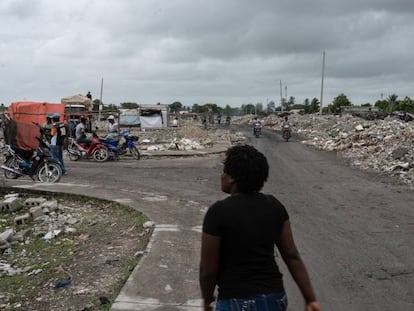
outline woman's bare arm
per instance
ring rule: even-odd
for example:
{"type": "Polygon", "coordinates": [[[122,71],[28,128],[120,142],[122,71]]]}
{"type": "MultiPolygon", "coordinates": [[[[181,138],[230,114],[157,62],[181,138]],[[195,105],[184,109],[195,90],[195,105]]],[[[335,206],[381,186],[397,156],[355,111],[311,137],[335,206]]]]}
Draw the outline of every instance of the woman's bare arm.
{"type": "Polygon", "coordinates": [[[280,252],[282,257],[288,268],[293,278],[297,284],[305,300],[306,306],[306,311],[318,311],[322,310],[320,306],[317,302],[311,283],[310,279],[305,266],[301,258],[294,242],[293,236],[289,220],[286,220],[283,224],[280,237],[276,244],[280,252]]]}
{"type": "Polygon", "coordinates": [[[201,254],[199,274],[199,278],[200,286],[204,303],[204,311],[212,310],[211,303],[215,300],[214,295],[215,285],[216,287],[219,266],[220,246],[221,239],[219,237],[207,234],[208,233],[202,233],[201,254]]]}

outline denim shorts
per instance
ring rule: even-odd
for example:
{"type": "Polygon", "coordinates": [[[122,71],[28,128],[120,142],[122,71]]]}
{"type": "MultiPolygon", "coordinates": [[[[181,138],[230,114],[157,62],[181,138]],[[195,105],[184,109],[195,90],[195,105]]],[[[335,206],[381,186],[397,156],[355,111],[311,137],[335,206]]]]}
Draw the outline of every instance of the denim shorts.
{"type": "Polygon", "coordinates": [[[215,310],[218,311],[285,311],[287,308],[287,298],[284,291],[265,295],[258,295],[241,298],[237,298],[222,300],[217,300],[215,310]]]}

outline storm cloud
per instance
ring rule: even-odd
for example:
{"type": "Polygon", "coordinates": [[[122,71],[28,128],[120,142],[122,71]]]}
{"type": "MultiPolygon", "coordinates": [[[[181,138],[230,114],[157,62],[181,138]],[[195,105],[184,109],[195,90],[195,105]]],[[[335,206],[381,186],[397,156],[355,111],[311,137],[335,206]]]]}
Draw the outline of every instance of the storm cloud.
{"type": "Polygon", "coordinates": [[[102,99],[105,104],[127,102],[143,104],[182,102],[185,106],[208,103],[236,106],[273,100],[278,104],[280,100],[280,80],[283,87],[283,96],[293,96],[299,104],[306,98],[320,98],[322,53],[326,53],[324,92],[324,104],[329,102],[340,93],[345,93],[353,104],[374,103],[383,95],[397,94],[401,98],[407,96],[414,98],[414,85],[412,56],[414,28],[414,0],[354,0],[342,1],[268,0],[256,1],[238,0],[212,1],[186,0],[116,0],[82,0],[64,1],[42,0],[3,0],[0,4],[0,103],[8,104],[20,100],[59,102],[62,97],[91,91],[94,98],[99,98],[102,78],[104,82],[102,99]]]}

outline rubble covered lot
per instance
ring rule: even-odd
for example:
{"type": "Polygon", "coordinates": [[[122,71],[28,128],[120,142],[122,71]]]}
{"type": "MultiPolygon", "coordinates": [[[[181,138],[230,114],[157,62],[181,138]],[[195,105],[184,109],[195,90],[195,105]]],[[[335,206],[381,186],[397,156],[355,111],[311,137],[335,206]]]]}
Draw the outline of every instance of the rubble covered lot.
{"type": "MultiPolygon", "coordinates": [[[[302,143],[313,146],[321,150],[336,152],[353,166],[365,170],[369,170],[398,178],[402,182],[414,188],[414,122],[406,122],[395,116],[389,116],[382,119],[368,120],[348,114],[340,115],[329,115],[309,114],[305,115],[291,114],[288,118],[292,125],[293,135],[297,137],[302,143]]],[[[226,142],[236,143],[243,142],[245,138],[242,133],[232,131],[225,125],[210,125],[206,131],[199,121],[188,120],[180,120],[180,127],[174,128],[142,131],[134,133],[140,137],[140,150],[145,151],[170,150],[184,150],[207,149],[217,143],[226,142]]],[[[280,132],[282,117],[274,114],[261,118],[263,127],[280,132]]],[[[231,124],[250,125],[255,115],[247,115],[240,117],[233,117],[231,124]]]]}
{"type": "Polygon", "coordinates": [[[55,195],[51,198],[31,194],[6,192],[3,188],[0,194],[0,310],[107,310],[134,267],[139,261],[145,249],[152,231],[153,224],[141,213],[116,203],[66,195],[55,195]]]}
{"type": "MultiPolygon", "coordinates": [[[[395,116],[389,116],[382,120],[367,120],[347,114],[343,115],[320,115],[316,114],[308,115],[290,114],[289,119],[292,126],[293,134],[305,144],[311,145],[321,150],[337,152],[341,156],[347,159],[352,166],[367,170],[371,170],[397,178],[402,182],[414,188],[414,122],[406,122],[395,116]]],[[[263,126],[280,132],[282,118],[276,115],[271,115],[261,119],[263,126]]],[[[255,117],[251,115],[239,118],[232,122],[240,124],[247,124],[255,117]]]]}
{"type": "MultiPolygon", "coordinates": [[[[139,137],[139,148],[145,156],[145,151],[175,151],[198,150],[202,150],[207,149],[216,144],[227,143],[244,139],[243,135],[238,132],[233,132],[229,131],[228,127],[213,125],[209,126],[208,130],[204,129],[200,122],[190,119],[180,121],[180,126],[164,128],[157,128],[141,130],[135,127],[130,128],[131,134],[139,137]]],[[[103,137],[105,136],[105,132],[101,130],[98,134],[103,137]]],[[[122,130],[128,128],[121,126],[122,130]]],[[[100,128],[104,129],[103,124],[100,128]]]]}

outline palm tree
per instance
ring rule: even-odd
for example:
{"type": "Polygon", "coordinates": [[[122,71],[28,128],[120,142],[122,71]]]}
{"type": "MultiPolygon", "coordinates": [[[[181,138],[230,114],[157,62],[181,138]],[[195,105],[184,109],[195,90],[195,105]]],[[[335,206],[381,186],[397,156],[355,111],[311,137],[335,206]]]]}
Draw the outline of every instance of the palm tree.
{"type": "Polygon", "coordinates": [[[387,99],[388,105],[388,111],[391,112],[393,111],[395,106],[396,106],[398,102],[397,101],[398,95],[394,94],[390,95],[389,95],[387,99]]]}

